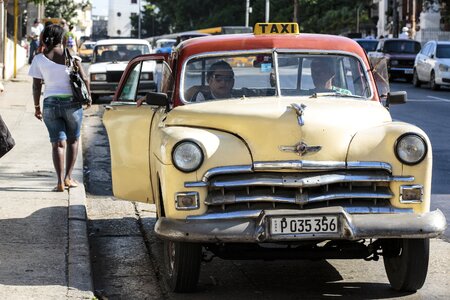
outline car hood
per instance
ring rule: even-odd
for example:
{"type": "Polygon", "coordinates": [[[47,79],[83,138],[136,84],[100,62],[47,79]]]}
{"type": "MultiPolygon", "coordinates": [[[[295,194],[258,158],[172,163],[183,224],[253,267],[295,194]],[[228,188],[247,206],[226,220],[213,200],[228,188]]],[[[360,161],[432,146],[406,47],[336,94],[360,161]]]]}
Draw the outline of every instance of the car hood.
{"type": "Polygon", "coordinates": [[[91,64],[89,67],[89,73],[95,73],[111,71],[124,71],[128,63],[128,61],[123,61],[125,62],[106,62],[91,64]]]}
{"type": "Polygon", "coordinates": [[[308,146],[320,146],[320,151],[314,152],[312,147],[309,152],[303,154],[301,159],[325,161],[329,160],[344,161],[352,138],[358,131],[392,121],[389,112],[377,101],[347,100],[332,98],[322,98],[316,99],[288,97],[288,98],[258,98],[235,100],[214,101],[180,106],[169,112],[165,121],[166,126],[182,126],[199,127],[229,132],[243,139],[248,146],[254,161],[266,161],[299,159],[298,154],[289,149],[302,142],[308,146]],[[304,124],[300,126],[296,112],[292,107],[292,103],[306,106],[302,117],[304,124]]]}

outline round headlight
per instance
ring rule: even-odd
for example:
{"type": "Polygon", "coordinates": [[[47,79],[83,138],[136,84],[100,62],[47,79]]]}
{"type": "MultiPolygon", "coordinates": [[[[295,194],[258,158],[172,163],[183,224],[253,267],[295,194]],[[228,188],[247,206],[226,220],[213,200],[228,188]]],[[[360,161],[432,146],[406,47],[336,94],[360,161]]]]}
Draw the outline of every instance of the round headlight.
{"type": "Polygon", "coordinates": [[[417,164],[423,160],[427,152],[427,146],[425,140],[420,136],[416,134],[411,133],[407,133],[399,137],[396,143],[395,150],[396,156],[401,162],[405,164],[412,165],[417,164]]]}
{"type": "Polygon", "coordinates": [[[172,159],[175,167],[181,171],[186,172],[192,172],[198,169],[201,165],[203,161],[203,153],[200,147],[195,143],[191,141],[182,141],[175,145],[172,154],[172,159]]]}

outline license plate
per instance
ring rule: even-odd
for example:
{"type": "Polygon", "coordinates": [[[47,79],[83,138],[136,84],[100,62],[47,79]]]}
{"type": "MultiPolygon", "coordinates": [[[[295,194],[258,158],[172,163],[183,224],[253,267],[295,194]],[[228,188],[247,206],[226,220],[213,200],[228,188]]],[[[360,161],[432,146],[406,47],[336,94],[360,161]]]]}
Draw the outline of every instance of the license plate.
{"type": "Polygon", "coordinates": [[[406,70],[403,72],[406,74],[413,74],[413,70],[408,70],[410,69],[406,70]]]}
{"type": "Polygon", "coordinates": [[[275,235],[280,234],[293,234],[316,233],[334,233],[338,232],[338,220],[337,216],[326,216],[323,215],[319,216],[299,216],[277,217],[272,217],[270,223],[270,228],[271,234],[275,235]]]}

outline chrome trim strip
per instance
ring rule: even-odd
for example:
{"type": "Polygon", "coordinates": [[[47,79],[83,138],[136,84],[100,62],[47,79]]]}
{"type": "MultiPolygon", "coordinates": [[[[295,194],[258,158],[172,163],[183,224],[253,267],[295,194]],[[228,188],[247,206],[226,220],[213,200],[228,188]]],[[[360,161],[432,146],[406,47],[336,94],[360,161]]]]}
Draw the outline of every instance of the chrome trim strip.
{"type": "Polygon", "coordinates": [[[358,191],[339,191],[327,193],[299,193],[291,194],[285,193],[276,195],[264,194],[255,194],[253,195],[228,193],[224,195],[217,193],[208,195],[204,202],[207,205],[224,205],[240,203],[265,202],[295,204],[301,205],[320,202],[343,199],[390,199],[393,195],[387,187],[382,188],[380,187],[378,191],[370,191],[369,189],[358,191]]]}
{"type": "Polygon", "coordinates": [[[223,187],[260,186],[291,187],[313,187],[330,184],[352,182],[410,182],[414,181],[414,176],[391,176],[373,175],[367,174],[363,175],[341,174],[330,174],[314,176],[307,176],[303,177],[297,176],[279,176],[269,175],[262,177],[260,177],[255,174],[252,178],[238,178],[227,180],[213,180],[209,185],[212,187],[223,187]]]}
{"type": "Polygon", "coordinates": [[[367,161],[349,161],[351,162],[347,162],[347,169],[382,169],[392,173],[392,167],[389,163],[383,162],[379,162],[373,161],[375,162],[367,161]]]}
{"type": "Polygon", "coordinates": [[[252,166],[250,165],[238,165],[234,166],[228,166],[218,167],[207,170],[203,176],[202,180],[203,182],[207,182],[211,177],[223,174],[234,174],[252,172],[252,166]]]}
{"type": "Polygon", "coordinates": [[[333,161],[316,161],[294,160],[289,161],[277,161],[255,162],[253,163],[253,167],[255,171],[262,171],[285,170],[330,170],[345,169],[346,165],[345,162],[333,161]]]}
{"type": "Polygon", "coordinates": [[[390,164],[385,162],[365,162],[355,161],[351,162],[337,161],[318,161],[296,160],[292,160],[290,161],[276,161],[258,162],[254,162],[253,166],[255,171],[265,171],[285,169],[298,170],[325,170],[348,169],[382,169],[388,171],[392,174],[392,168],[390,164]]]}
{"type": "MultiPolygon", "coordinates": [[[[255,162],[251,165],[237,165],[218,167],[212,168],[206,171],[200,182],[185,182],[185,187],[202,187],[207,186],[210,178],[217,175],[226,174],[232,174],[247,173],[263,171],[292,170],[330,170],[347,169],[351,170],[366,169],[381,169],[392,173],[392,167],[389,163],[383,162],[367,162],[355,161],[346,163],[342,161],[318,161],[296,160],[291,160],[289,161],[277,161],[255,162]]],[[[402,179],[398,181],[403,181],[402,179]]]]}
{"type": "MultiPolygon", "coordinates": [[[[228,212],[206,213],[202,215],[191,215],[186,218],[188,221],[193,220],[219,220],[232,219],[257,218],[265,212],[261,208],[256,210],[252,210],[236,211],[228,212]]],[[[367,214],[371,213],[376,214],[389,214],[410,213],[414,213],[413,209],[407,208],[383,207],[372,207],[357,206],[353,207],[341,207],[344,211],[350,214],[367,214]]],[[[305,210],[285,210],[287,214],[288,211],[290,215],[300,212],[304,215],[305,210]]]]}

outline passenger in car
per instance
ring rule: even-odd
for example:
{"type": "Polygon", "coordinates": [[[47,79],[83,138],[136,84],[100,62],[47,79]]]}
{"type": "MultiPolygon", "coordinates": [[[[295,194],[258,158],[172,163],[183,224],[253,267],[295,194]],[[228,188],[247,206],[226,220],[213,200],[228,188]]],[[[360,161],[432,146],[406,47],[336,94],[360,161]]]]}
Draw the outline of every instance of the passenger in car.
{"type": "Polygon", "coordinates": [[[311,68],[311,75],[315,88],[310,90],[310,93],[322,93],[333,92],[348,95],[352,94],[349,90],[333,86],[332,82],[335,75],[335,71],[333,67],[333,60],[329,58],[316,58],[312,60],[310,68],[311,68]]]}
{"type": "Polygon", "coordinates": [[[200,89],[190,98],[191,102],[199,102],[207,100],[232,98],[232,89],[234,85],[234,73],[232,67],[225,61],[221,60],[212,64],[209,69],[206,77],[209,86],[205,89],[200,89]]]}

